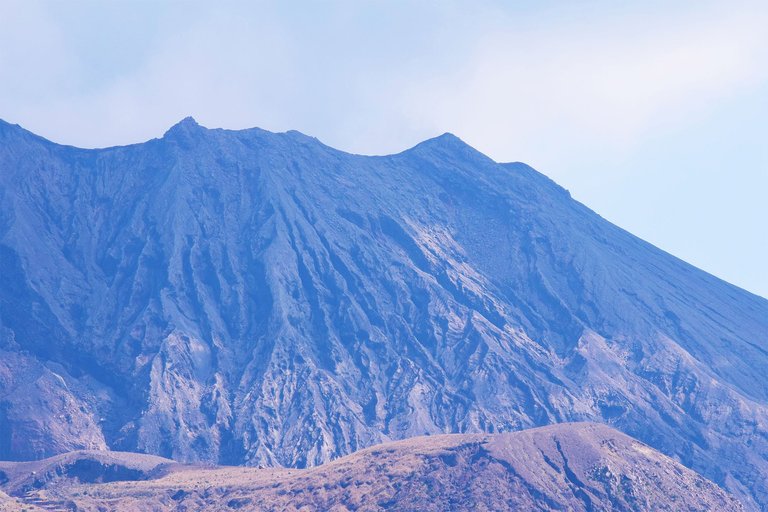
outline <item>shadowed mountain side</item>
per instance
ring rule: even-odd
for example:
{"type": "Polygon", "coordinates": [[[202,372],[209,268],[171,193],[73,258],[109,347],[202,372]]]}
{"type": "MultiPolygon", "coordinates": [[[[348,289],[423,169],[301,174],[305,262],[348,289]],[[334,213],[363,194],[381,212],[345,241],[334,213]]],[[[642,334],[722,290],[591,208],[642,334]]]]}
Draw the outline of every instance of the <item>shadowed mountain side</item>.
{"type": "Polygon", "coordinates": [[[105,506],[123,511],[158,510],[248,510],[271,511],[296,510],[363,510],[482,511],[515,510],[627,511],[740,511],[742,507],[735,499],[699,475],[648,447],[608,427],[592,424],[563,424],[508,434],[486,435],[445,435],[415,438],[376,446],[309,470],[288,470],[237,468],[191,469],[179,466],[160,479],[84,486],[60,481],[26,498],[40,501],[76,504],[77,510],[96,511],[105,506]]]}
{"type": "Polygon", "coordinates": [[[448,133],[396,155],[373,157],[345,154],[297,132],[207,130],[187,118],[158,139],[130,146],[88,150],[58,145],[0,121],[0,459],[30,460],[77,449],[108,449],[150,453],[187,462],[304,467],[320,464],[374,444],[426,434],[506,432],[566,421],[605,422],[675,458],[733,492],[751,509],[768,508],[768,302],[690,266],[603,220],[551,181],[524,164],[497,164],[448,133]]]}

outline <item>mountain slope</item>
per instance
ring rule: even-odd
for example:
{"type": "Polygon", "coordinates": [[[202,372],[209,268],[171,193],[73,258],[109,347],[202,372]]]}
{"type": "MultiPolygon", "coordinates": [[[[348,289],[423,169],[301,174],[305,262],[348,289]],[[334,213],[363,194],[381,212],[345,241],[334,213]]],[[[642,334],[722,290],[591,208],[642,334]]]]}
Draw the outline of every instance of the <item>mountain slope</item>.
{"type": "Polygon", "coordinates": [[[87,485],[123,481],[138,481],[159,478],[179,468],[191,469],[195,466],[184,466],[171,460],[149,455],[124,452],[100,451],[74,451],[35,461],[15,462],[0,462],[0,489],[9,495],[16,497],[23,496],[31,491],[39,489],[61,488],[76,483],[87,485]]]}
{"type": "Polygon", "coordinates": [[[427,434],[458,432],[502,432],[567,421],[604,421],[674,457],[733,492],[751,507],[768,506],[767,382],[768,302],[695,269],[608,223],[569,197],[568,193],[524,164],[497,164],[448,133],[395,156],[366,157],[341,153],[297,132],[207,130],[187,118],[161,138],[133,146],[88,150],[56,145],[9,124],[0,128],[0,323],[0,458],[36,458],[75,449],[137,450],[185,461],[300,467],[317,464],[380,442],[427,434]]]}
{"type": "MultiPolygon", "coordinates": [[[[739,503],[714,484],[658,452],[608,427],[592,424],[563,424],[508,434],[484,435],[445,435],[422,437],[376,446],[309,470],[282,470],[238,468],[192,468],[177,466],[162,478],[127,478],[107,484],[79,484],[77,474],[61,473],[61,477],[24,496],[28,502],[74,504],[78,510],[102,510],[105,505],[118,510],[341,510],[481,510],[662,511],[743,511],[739,503]]],[[[116,461],[127,455],[126,465],[135,466],[132,454],[116,454],[110,458],[116,461]]]]}

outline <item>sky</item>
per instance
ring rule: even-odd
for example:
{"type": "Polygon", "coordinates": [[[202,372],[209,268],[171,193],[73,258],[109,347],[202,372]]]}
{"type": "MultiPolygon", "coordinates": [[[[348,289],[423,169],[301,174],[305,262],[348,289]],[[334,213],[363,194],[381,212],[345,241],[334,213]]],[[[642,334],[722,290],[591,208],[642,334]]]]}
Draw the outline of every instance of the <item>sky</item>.
{"type": "Polygon", "coordinates": [[[0,117],[54,141],[88,148],[135,143],[160,136],[172,125],[190,114],[203,126],[237,129],[256,126],[273,131],[297,129],[341,150],[364,154],[393,154],[448,130],[497,161],[524,161],[566,187],[573,196],[609,220],[674,255],[754,293],[768,298],[768,32],[768,3],[763,1],[487,1],[346,1],[218,2],[117,0],[79,1],[0,0],[0,117]]]}

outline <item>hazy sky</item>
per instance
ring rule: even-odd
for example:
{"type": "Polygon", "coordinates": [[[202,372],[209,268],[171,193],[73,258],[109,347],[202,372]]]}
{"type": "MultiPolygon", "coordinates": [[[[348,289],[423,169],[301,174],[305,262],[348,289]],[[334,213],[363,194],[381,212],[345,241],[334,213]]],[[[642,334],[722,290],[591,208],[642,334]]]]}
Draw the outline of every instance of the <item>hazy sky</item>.
{"type": "Polygon", "coordinates": [[[168,127],[189,114],[208,127],[242,128],[256,126],[275,131],[298,129],[340,149],[369,155],[396,152],[448,130],[498,161],[525,161],[571,190],[572,195],[608,219],[673,254],[746,289],[768,298],[768,2],[573,1],[291,2],[30,1],[0,0],[0,116],[57,142],[89,147],[132,143],[160,136],[168,127]]]}

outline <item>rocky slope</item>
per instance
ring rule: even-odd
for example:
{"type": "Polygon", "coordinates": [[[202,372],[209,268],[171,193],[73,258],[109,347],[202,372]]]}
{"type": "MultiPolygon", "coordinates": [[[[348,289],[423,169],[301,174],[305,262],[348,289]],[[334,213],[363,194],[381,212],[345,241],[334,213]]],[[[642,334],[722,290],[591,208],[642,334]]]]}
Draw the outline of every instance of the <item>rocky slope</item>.
{"type": "Polygon", "coordinates": [[[366,157],[341,153],[297,132],[207,130],[187,118],[156,141],[95,151],[57,145],[12,125],[0,123],[0,459],[33,459],[80,448],[141,451],[185,461],[299,467],[316,465],[375,443],[421,435],[457,432],[503,432],[560,422],[589,420],[608,423],[693,468],[737,495],[751,509],[768,505],[768,301],[719,280],[631,236],[571,199],[566,191],[523,164],[497,164],[447,133],[394,156],[366,157]]]}
{"type": "MultiPolygon", "coordinates": [[[[592,424],[562,424],[507,434],[485,435],[439,435],[383,444],[308,470],[249,469],[240,467],[196,469],[177,465],[162,478],[122,479],[113,483],[82,485],[77,474],[59,471],[59,478],[23,496],[23,500],[46,507],[51,505],[84,511],[117,510],[248,510],[271,511],[304,510],[380,510],[467,511],[530,510],[611,511],[741,511],[741,505],[716,485],[651,448],[605,426],[592,424]]],[[[111,455],[111,464],[126,456],[125,466],[137,467],[136,457],[129,454],[111,455]]],[[[72,454],[69,459],[85,461],[92,462],[92,454],[72,454]]],[[[60,462],[40,463],[44,466],[60,466],[60,462]]]]}
{"type": "Polygon", "coordinates": [[[0,492],[0,512],[37,512],[42,510],[35,506],[31,506],[23,503],[18,500],[11,497],[1,491],[0,492]]]}
{"type": "MultiPolygon", "coordinates": [[[[38,489],[57,488],[67,486],[74,482],[82,484],[98,484],[116,481],[137,481],[159,478],[182,467],[178,462],[156,456],[126,452],[98,451],[74,451],[36,461],[14,462],[0,461],[0,489],[9,495],[17,497],[38,489]]],[[[188,470],[195,466],[182,466],[188,470]]]]}

